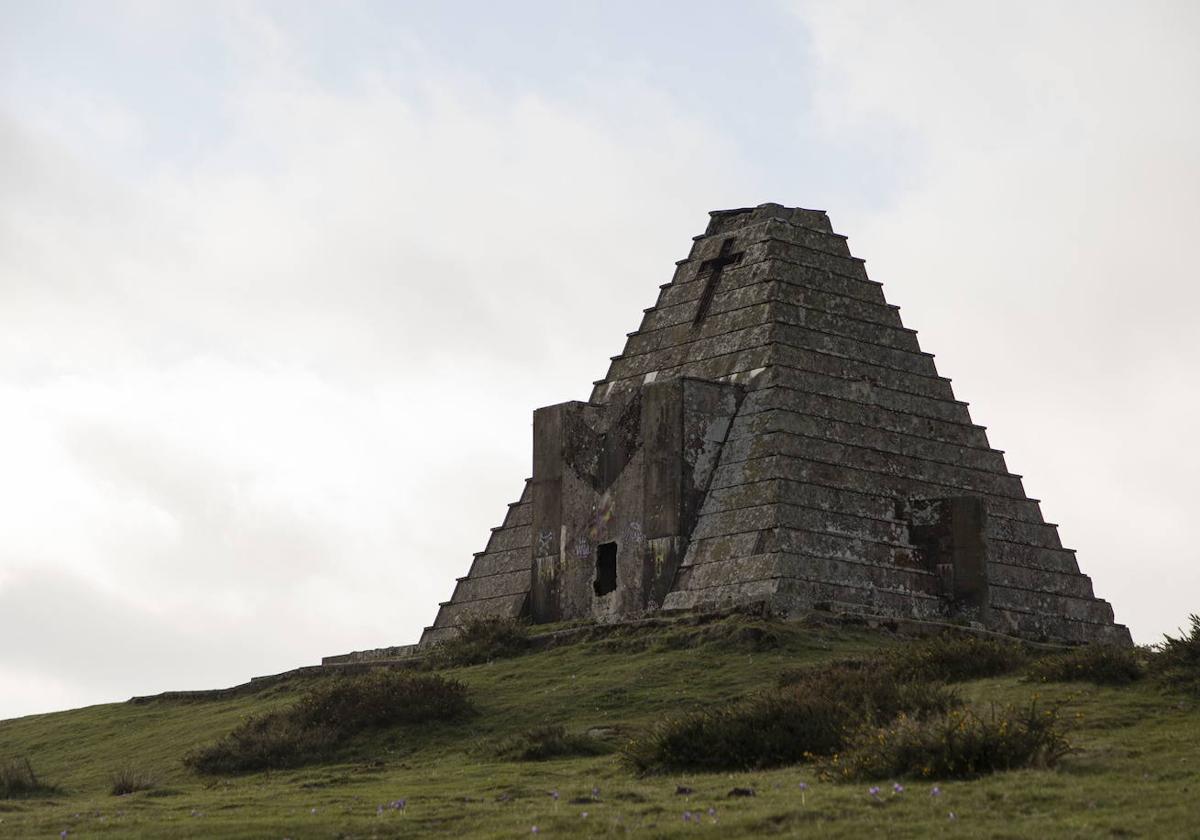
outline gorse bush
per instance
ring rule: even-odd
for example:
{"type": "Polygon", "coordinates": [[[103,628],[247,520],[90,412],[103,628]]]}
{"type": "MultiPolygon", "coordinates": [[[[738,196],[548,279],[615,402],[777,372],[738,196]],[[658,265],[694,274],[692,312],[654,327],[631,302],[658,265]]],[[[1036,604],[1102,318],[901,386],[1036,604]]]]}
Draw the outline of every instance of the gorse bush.
{"type": "Polygon", "coordinates": [[[883,723],[904,712],[919,718],[956,707],[962,702],[954,691],[937,684],[895,681],[878,660],[850,660],[790,673],[783,686],[744,701],[667,720],[627,744],[621,755],[625,764],[640,774],[686,770],[714,770],[763,768],[794,763],[841,749],[853,732],[866,723],[883,723]]]}
{"type": "Polygon", "coordinates": [[[1140,653],[1134,647],[1094,644],[1084,646],[1064,653],[1050,655],[1033,661],[1027,668],[1028,679],[1043,682],[1090,682],[1103,685],[1125,685],[1140,679],[1144,672],[1140,653]]]}
{"type": "Polygon", "coordinates": [[[777,689],[737,703],[668,720],[628,744],[621,754],[624,762],[639,773],[702,770],[750,769],[798,762],[844,749],[856,732],[866,727],[879,728],[902,716],[904,720],[919,722],[933,715],[943,715],[962,705],[959,695],[943,683],[1011,673],[1026,664],[1028,657],[1022,646],[1002,640],[946,634],[891,647],[873,658],[837,661],[825,665],[787,671],[779,677],[777,689]]]}
{"type": "Polygon", "coordinates": [[[57,788],[38,777],[28,759],[24,758],[0,762],[0,799],[11,799],[50,795],[58,792],[57,788]]]}
{"type": "Polygon", "coordinates": [[[216,743],[189,753],[184,758],[185,765],[204,773],[221,773],[296,766],[326,757],[353,735],[365,729],[389,725],[456,719],[470,713],[471,707],[466,688],[462,683],[436,675],[384,670],[377,670],[357,677],[337,677],[310,690],[295,705],[280,711],[248,719],[216,743]]]}
{"type": "Polygon", "coordinates": [[[1166,635],[1162,643],[1154,647],[1154,652],[1149,663],[1149,670],[1157,680],[1170,687],[1184,690],[1200,696],[1200,615],[1194,614],[1189,616],[1190,630],[1177,638],[1166,635]]]}
{"type": "Polygon", "coordinates": [[[663,721],[645,734],[629,742],[622,751],[622,763],[639,774],[658,773],[687,770],[708,771],[769,767],[798,762],[811,753],[823,753],[834,749],[840,741],[843,714],[829,705],[805,700],[795,694],[780,691],[763,695],[741,703],[663,721]]]}
{"type": "Polygon", "coordinates": [[[265,769],[276,769],[300,765],[323,758],[337,743],[332,733],[318,733],[307,731],[280,713],[249,717],[226,736],[211,744],[193,749],[184,755],[182,761],[185,766],[204,774],[234,773],[265,769]]]}
{"type": "Polygon", "coordinates": [[[293,767],[321,760],[333,752],[339,742],[338,733],[326,728],[307,727],[283,712],[248,718],[228,735],[209,746],[200,748],[186,754],[183,759],[184,765],[204,774],[234,773],[257,770],[293,767]]]}
{"type": "Polygon", "coordinates": [[[467,666],[519,655],[526,652],[530,646],[528,625],[515,619],[495,618],[473,618],[462,624],[458,635],[439,643],[426,659],[427,665],[434,668],[467,666]]]}
{"type": "Polygon", "coordinates": [[[150,774],[127,766],[118,769],[110,776],[110,793],[116,797],[153,789],[157,784],[156,778],[150,774]]]}
{"type": "Polygon", "coordinates": [[[597,755],[610,752],[610,748],[600,739],[577,733],[570,733],[562,726],[544,726],[528,730],[501,741],[495,750],[496,757],[512,761],[538,761],[571,756],[597,755]]]}
{"type": "Polygon", "coordinates": [[[306,728],[327,728],[335,732],[352,733],[375,726],[455,719],[470,710],[466,686],[459,681],[436,675],[380,669],[359,676],[336,678],[310,689],[287,714],[306,728]]]}
{"type": "Polygon", "coordinates": [[[863,727],[851,738],[846,750],[829,760],[824,768],[827,776],[843,779],[877,779],[900,776],[913,776],[929,778],[967,778],[993,772],[1022,768],[1052,766],[1071,749],[1056,709],[1039,710],[1035,701],[1024,707],[1006,707],[981,714],[971,709],[950,710],[947,714],[920,719],[903,714],[884,727],[863,727]]]}
{"type": "Polygon", "coordinates": [[[818,699],[822,704],[841,708],[858,723],[858,719],[888,720],[903,712],[921,715],[942,711],[960,705],[961,701],[956,692],[939,683],[897,678],[887,662],[879,659],[850,660],[837,661],[791,672],[780,678],[780,685],[789,693],[801,697],[818,699]]]}
{"type": "Polygon", "coordinates": [[[949,682],[970,680],[1006,674],[1020,669],[1028,659],[1027,652],[1019,645],[1009,641],[973,636],[944,634],[895,646],[885,650],[881,655],[887,666],[898,680],[937,680],[949,682]]]}

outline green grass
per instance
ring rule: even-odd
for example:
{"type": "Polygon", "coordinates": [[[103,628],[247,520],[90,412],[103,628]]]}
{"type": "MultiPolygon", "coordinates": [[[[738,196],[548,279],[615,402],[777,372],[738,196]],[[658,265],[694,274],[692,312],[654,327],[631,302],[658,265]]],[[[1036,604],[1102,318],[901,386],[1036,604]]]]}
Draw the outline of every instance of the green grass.
{"type": "Polygon", "coordinates": [[[957,683],[965,699],[980,706],[1026,703],[1037,692],[1040,703],[1063,703],[1074,749],[1054,770],[1023,770],[940,784],[941,796],[930,797],[931,782],[908,778],[897,796],[886,781],[877,800],[867,794],[867,783],[820,782],[815,768],[801,765],[761,772],[634,777],[613,753],[536,761],[501,760],[494,747],[522,732],[553,726],[604,738],[615,748],[664,717],[736,699],[776,684],[781,674],[798,666],[873,652],[895,640],[861,631],[729,619],[716,624],[596,635],[589,640],[443,672],[468,684],[477,713],[466,719],[366,731],[353,738],[334,761],[286,771],[215,777],[198,776],[180,763],[184,753],[226,735],[244,719],[294,703],[314,682],[297,679],[250,695],[217,700],[115,704],[0,722],[0,759],[28,758],[42,780],[58,789],[47,797],[0,800],[0,837],[93,837],[509,837],[539,835],[681,837],[704,831],[713,836],[932,837],[1194,837],[1200,804],[1200,700],[1183,693],[1167,693],[1149,680],[1119,687],[1056,683],[1030,684],[1018,673],[957,683]],[[113,774],[123,768],[154,777],[156,788],[122,797],[110,796],[113,774]],[[754,788],[755,797],[727,797],[733,787],[754,788]],[[684,810],[702,814],[702,825],[683,821],[684,810]],[[405,811],[376,807],[404,798],[405,811]],[[717,826],[706,812],[715,807],[717,826]]]}

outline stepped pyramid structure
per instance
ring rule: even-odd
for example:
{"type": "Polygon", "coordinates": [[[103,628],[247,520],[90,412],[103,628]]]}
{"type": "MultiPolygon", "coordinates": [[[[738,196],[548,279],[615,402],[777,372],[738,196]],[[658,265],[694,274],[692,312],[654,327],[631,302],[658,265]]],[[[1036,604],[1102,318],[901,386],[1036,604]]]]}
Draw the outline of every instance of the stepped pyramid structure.
{"type": "Polygon", "coordinates": [[[612,622],[658,612],[763,604],[781,616],[819,610],[890,617],[958,621],[1040,641],[1129,643],[1129,636],[1078,564],[995,448],[902,320],[823,212],[769,205],[716,212],[677,269],[586,403],[572,402],[535,410],[532,477],[421,639],[423,644],[440,641],[471,616],[528,616],[536,622],[584,619],[612,622]]]}

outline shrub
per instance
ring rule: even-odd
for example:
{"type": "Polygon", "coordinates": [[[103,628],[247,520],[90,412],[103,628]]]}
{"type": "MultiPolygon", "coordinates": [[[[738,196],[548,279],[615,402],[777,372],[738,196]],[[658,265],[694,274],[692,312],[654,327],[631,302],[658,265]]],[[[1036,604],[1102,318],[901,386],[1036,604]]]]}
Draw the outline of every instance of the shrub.
{"type": "Polygon", "coordinates": [[[495,752],[496,757],[513,761],[537,761],[570,756],[581,756],[596,755],[609,752],[610,748],[601,740],[584,734],[570,733],[562,726],[545,726],[531,729],[501,741],[495,752]]]}
{"type": "Polygon", "coordinates": [[[698,712],[662,722],[644,735],[629,742],[621,753],[624,763],[639,774],[692,770],[707,771],[768,767],[800,762],[811,754],[830,752],[840,743],[844,714],[833,706],[793,693],[777,691],[737,704],[713,710],[698,712]]]}
{"type": "Polygon", "coordinates": [[[920,716],[941,711],[960,705],[961,701],[956,692],[939,683],[919,681],[911,678],[897,677],[889,663],[879,659],[849,660],[836,661],[791,672],[780,679],[781,684],[795,694],[818,699],[822,704],[843,708],[856,724],[860,719],[889,720],[903,711],[920,716]]]}
{"type": "Polygon", "coordinates": [[[785,686],[741,702],[664,721],[623,748],[623,763],[640,774],[686,770],[750,769],[784,765],[835,752],[860,725],[886,722],[904,711],[919,718],[948,710],[960,704],[958,694],[942,685],[895,681],[878,660],[849,660],[791,673],[785,686]]]}
{"type": "Polygon", "coordinates": [[[471,709],[466,687],[463,683],[437,675],[388,670],[375,670],[359,676],[335,678],[315,687],[305,694],[288,713],[302,727],[316,729],[326,728],[337,733],[351,734],[367,728],[386,725],[455,719],[471,709]]]}
{"type": "Polygon", "coordinates": [[[0,761],[0,799],[11,799],[51,795],[58,792],[58,788],[47,783],[38,777],[27,758],[0,761]]]}
{"type": "Polygon", "coordinates": [[[155,777],[148,773],[139,771],[132,767],[125,766],[112,773],[110,779],[110,794],[116,796],[128,795],[135,792],[153,789],[157,784],[155,777]]]}
{"type": "Polygon", "coordinates": [[[1154,652],[1149,663],[1149,669],[1156,679],[1168,686],[1185,690],[1200,696],[1200,615],[1192,614],[1189,618],[1191,629],[1176,639],[1166,634],[1162,643],[1154,647],[1154,652]]]}
{"type": "Polygon", "coordinates": [[[1027,672],[1030,679],[1043,682],[1090,682],[1103,685],[1125,685],[1142,678],[1143,668],[1138,651],[1134,647],[1094,644],[1080,647],[1070,651],[1037,659],[1029,665],[1027,672]]]}
{"type": "Polygon", "coordinates": [[[462,624],[459,634],[438,644],[431,653],[427,661],[430,667],[454,667],[485,663],[496,659],[512,657],[526,652],[530,645],[528,625],[517,620],[501,618],[473,618],[462,624]]]}
{"type": "Polygon", "coordinates": [[[988,773],[1020,768],[1053,766],[1070,749],[1056,709],[1041,710],[1032,702],[1026,707],[1005,707],[998,712],[994,706],[989,715],[981,715],[970,709],[961,709],[921,720],[903,714],[884,728],[864,727],[851,740],[846,750],[828,762],[826,773],[840,779],[875,779],[899,776],[917,776],[931,778],[966,778],[988,773]]]}
{"type": "Polygon", "coordinates": [[[184,765],[204,774],[234,773],[265,769],[277,769],[297,766],[324,758],[336,748],[339,740],[335,732],[323,728],[305,727],[285,712],[252,717],[243,722],[228,735],[211,745],[191,751],[183,757],[184,765]]]}
{"type": "Polygon", "coordinates": [[[1017,644],[1003,640],[965,635],[944,634],[895,646],[885,651],[882,656],[897,679],[920,680],[963,681],[1005,674],[1017,670],[1025,664],[1027,657],[1025,650],[1017,644]]]}
{"type": "Polygon", "coordinates": [[[453,719],[467,714],[471,708],[466,688],[462,683],[435,675],[383,670],[378,670],[356,677],[338,677],[313,688],[291,707],[265,715],[249,718],[216,743],[190,752],[184,758],[184,764],[202,773],[221,773],[296,766],[326,757],[353,735],[365,729],[389,725],[453,719]]]}

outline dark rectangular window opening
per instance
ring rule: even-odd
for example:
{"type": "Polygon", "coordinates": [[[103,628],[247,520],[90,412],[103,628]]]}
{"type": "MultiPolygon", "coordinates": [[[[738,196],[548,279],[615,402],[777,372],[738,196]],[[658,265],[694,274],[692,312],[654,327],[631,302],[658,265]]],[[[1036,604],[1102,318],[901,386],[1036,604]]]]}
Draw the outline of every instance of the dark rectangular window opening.
{"type": "Polygon", "coordinates": [[[603,596],[615,591],[617,584],[617,542],[611,542],[598,545],[596,555],[596,578],[593,585],[595,596],[603,596]]]}

